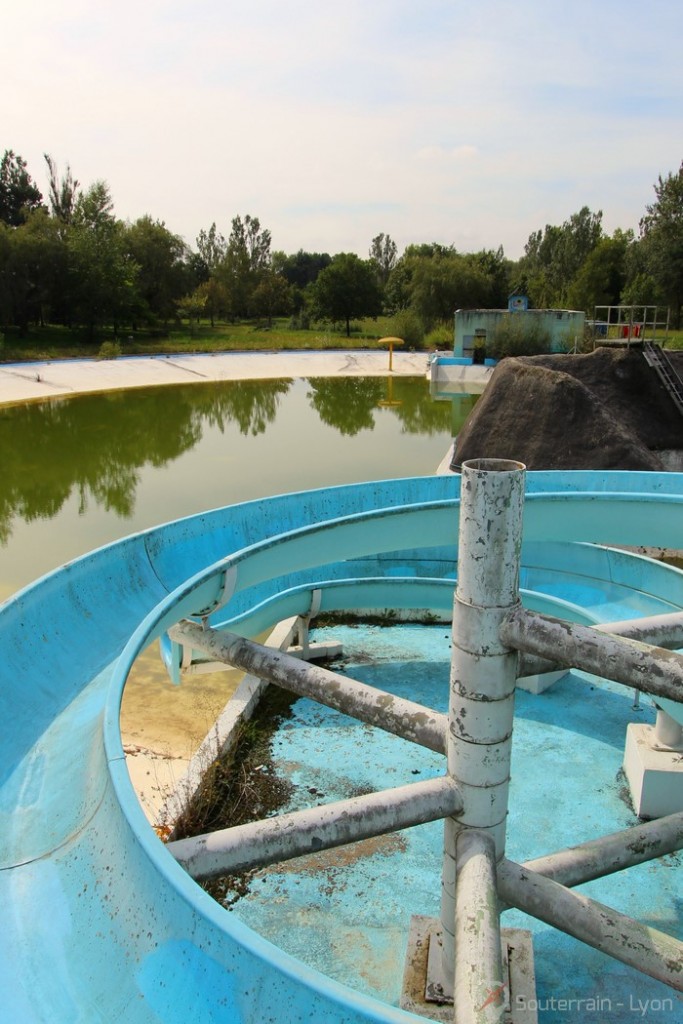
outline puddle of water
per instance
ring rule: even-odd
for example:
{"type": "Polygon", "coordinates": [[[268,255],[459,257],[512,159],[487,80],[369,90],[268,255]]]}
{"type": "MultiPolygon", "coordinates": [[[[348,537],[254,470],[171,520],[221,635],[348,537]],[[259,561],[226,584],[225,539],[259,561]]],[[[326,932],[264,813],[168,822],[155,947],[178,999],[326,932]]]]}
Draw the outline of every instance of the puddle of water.
{"type": "Polygon", "coordinates": [[[163,824],[163,805],[177,787],[187,768],[191,757],[213,725],[221,711],[234,692],[244,673],[234,670],[189,676],[178,686],[171,684],[162,662],[155,642],[136,660],[125,688],[120,715],[120,728],[131,781],[146,814],[153,824],[163,824]]]}

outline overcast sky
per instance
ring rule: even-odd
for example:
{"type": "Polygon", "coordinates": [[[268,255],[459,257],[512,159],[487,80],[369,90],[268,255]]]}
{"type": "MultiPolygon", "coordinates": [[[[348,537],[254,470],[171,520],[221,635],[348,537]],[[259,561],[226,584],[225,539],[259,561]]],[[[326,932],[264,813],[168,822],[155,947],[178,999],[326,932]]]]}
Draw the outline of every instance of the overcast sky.
{"type": "Polygon", "coordinates": [[[1,13],[0,153],[9,148],[23,156],[36,183],[46,194],[45,151],[65,170],[67,162],[83,187],[103,178],[110,186],[118,217],[131,220],[148,213],[194,246],[197,233],[214,221],[227,237],[233,215],[250,213],[271,230],[273,249],[367,253],[372,236],[385,231],[403,248],[411,242],[436,241],[467,251],[502,245],[510,258],[520,257],[529,234],[547,223],[560,224],[583,205],[603,212],[603,228],[637,228],[659,174],[677,171],[683,158],[683,2],[677,0],[349,0],[25,0],[20,4],[4,2],[1,13]]]}

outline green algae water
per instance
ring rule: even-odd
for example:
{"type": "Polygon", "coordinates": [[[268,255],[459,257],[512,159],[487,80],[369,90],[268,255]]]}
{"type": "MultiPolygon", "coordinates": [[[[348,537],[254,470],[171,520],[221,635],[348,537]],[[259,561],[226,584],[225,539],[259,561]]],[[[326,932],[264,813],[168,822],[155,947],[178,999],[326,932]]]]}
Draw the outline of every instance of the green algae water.
{"type": "Polygon", "coordinates": [[[434,473],[451,440],[452,403],[432,400],[427,382],[421,378],[328,377],[193,384],[61,399],[0,410],[0,600],[43,574],[90,550],[138,530],[210,508],[274,494],[359,481],[434,473]]]}

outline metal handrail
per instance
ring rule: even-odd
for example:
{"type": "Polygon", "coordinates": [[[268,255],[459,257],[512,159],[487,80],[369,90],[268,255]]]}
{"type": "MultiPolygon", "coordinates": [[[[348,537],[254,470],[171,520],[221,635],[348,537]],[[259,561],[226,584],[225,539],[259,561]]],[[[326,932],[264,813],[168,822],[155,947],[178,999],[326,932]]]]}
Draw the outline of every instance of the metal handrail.
{"type": "Polygon", "coordinates": [[[644,356],[648,365],[654,369],[662,383],[671,397],[679,412],[683,415],[683,381],[668,357],[661,347],[648,342],[644,346],[644,356]]]}

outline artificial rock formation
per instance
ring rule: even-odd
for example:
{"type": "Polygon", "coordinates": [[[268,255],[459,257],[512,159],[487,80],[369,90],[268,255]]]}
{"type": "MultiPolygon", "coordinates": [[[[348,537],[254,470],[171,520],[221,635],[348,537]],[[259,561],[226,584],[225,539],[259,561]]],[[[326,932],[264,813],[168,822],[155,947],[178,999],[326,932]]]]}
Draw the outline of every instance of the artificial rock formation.
{"type": "Polygon", "coordinates": [[[683,419],[652,369],[647,366],[640,350],[599,348],[589,355],[557,355],[505,359],[497,366],[486,389],[457,438],[451,469],[458,470],[463,461],[475,458],[502,458],[520,460],[530,469],[603,469],[660,470],[664,467],[657,450],[683,449],[683,419]]]}

